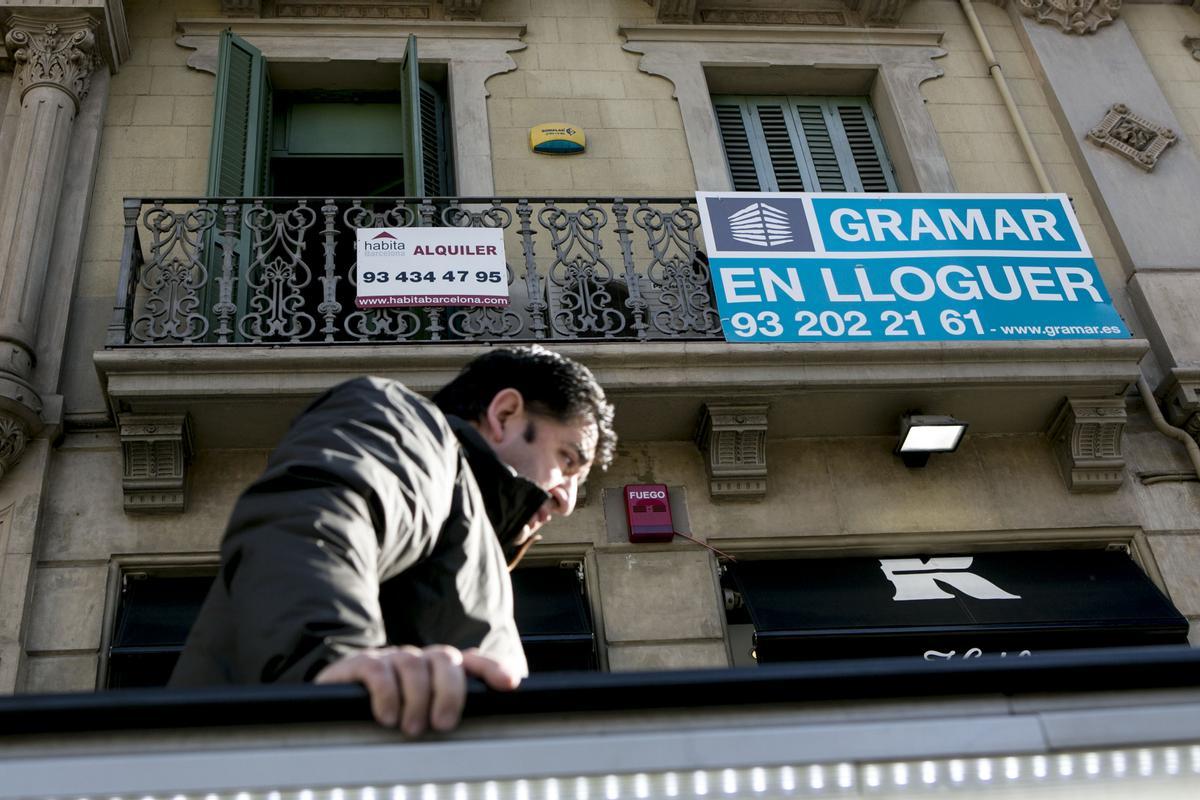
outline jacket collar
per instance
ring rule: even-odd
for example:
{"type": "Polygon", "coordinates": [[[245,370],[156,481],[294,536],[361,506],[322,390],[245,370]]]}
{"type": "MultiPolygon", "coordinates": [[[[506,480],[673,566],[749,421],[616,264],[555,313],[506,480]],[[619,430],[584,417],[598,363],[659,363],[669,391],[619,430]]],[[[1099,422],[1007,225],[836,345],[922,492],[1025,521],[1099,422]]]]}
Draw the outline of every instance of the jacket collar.
{"type": "Polygon", "coordinates": [[[459,417],[447,414],[447,420],[460,443],[480,490],[488,517],[507,555],[512,541],[549,498],[549,494],[532,482],[518,475],[514,470],[499,459],[492,448],[472,425],[459,417]]]}

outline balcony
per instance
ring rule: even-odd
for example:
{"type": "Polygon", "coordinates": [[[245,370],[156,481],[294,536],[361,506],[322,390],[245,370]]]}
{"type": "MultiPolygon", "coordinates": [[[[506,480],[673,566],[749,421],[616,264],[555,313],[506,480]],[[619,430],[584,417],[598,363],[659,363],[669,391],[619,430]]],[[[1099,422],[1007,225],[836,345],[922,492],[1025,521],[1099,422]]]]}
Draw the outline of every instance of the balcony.
{"type": "Polygon", "coordinates": [[[891,435],[897,414],[909,408],[939,408],[971,420],[973,433],[1043,432],[1067,397],[1118,397],[1138,374],[1138,363],[1149,347],[1142,339],[1085,341],[756,344],[724,343],[694,198],[127,198],[118,293],[105,347],[94,358],[113,413],[188,413],[196,438],[207,447],[252,447],[273,445],[291,417],[317,393],[345,378],[367,373],[398,377],[419,391],[432,391],[451,377],[468,358],[497,343],[541,342],[586,362],[619,402],[617,424],[626,440],[686,440],[693,437],[702,402],[713,401],[767,403],[771,409],[771,437],[891,435]],[[413,226],[493,227],[504,231],[510,306],[501,308],[356,309],[355,231],[360,228],[413,226]]]}
{"type": "Polygon", "coordinates": [[[463,726],[455,732],[412,741],[371,724],[365,691],[356,686],[250,686],[179,690],[142,689],[0,698],[0,800],[181,798],[193,800],[632,800],[663,797],[683,800],[877,797],[1057,798],[1075,796],[1193,798],[1200,787],[1200,653],[1181,647],[1046,653],[1023,659],[991,657],[940,662],[901,659],[767,665],[749,669],[640,673],[534,675],[513,693],[487,692],[478,683],[469,689],[463,726]]]}

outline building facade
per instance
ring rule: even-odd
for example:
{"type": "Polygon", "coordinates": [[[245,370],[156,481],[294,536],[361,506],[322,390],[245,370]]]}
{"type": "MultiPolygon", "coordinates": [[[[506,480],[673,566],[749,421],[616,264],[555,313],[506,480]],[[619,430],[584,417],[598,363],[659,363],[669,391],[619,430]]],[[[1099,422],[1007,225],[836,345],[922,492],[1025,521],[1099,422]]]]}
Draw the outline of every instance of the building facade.
{"type": "MultiPolygon", "coordinates": [[[[620,451],[611,470],[592,475],[579,511],[552,526],[530,560],[577,581],[596,668],[619,671],[753,664],[748,624],[767,634],[749,579],[697,542],[630,543],[623,486],[666,484],[675,528],[745,564],[779,560],[833,575],[836,563],[921,558],[919,569],[965,571],[1003,553],[1055,570],[1104,553],[1131,565],[1200,636],[1200,453],[1200,240],[1194,212],[1200,177],[1200,14],[1184,3],[949,2],[534,0],[336,2],[202,0],[10,1],[1,5],[7,55],[0,77],[0,270],[0,465],[0,691],[31,694],[116,686],[117,656],[169,656],[170,643],[121,633],[137,609],[186,603],[177,580],[211,575],[227,514],[295,413],[328,386],[366,372],[431,393],[472,356],[499,342],[540,342],[589,364],[616,401],[620,451]],[[694,192],[735,190],[1067,194],[1129,338],[1043,337],[1020,341],[728,344],[721,333],[694,192]],[[506,309],[356,310],[349,254],[356,230],[387,225],[502,227],[513,303],[506,309]],[[894,453],[903,413],[951,414],[971,424],[959,448],[914,470],[894,453]],[[529,130],[539,124],[583,129],[587,149],[571,156],[534,152],[529,130]]],[[[818,601],[808,580],[772,583],[798,610],[818,601]]],[[[937,652],[967,652],[961,637],[937,652]]],[[[821,657],[813,639],[798,657],[821,657]]]]}

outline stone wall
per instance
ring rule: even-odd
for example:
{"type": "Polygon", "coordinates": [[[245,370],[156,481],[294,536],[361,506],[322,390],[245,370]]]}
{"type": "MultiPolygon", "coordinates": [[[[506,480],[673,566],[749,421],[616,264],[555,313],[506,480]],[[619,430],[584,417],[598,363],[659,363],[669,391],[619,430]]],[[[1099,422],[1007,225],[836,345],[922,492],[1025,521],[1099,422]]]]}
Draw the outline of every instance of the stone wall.
{"type": "Polygon", "coordinates": [[[531,0],[503,0],[484,4],[485,19],[525,20],[527,49],[513,54],[518,70],[491,79],[488,84],[496,192],[501,195],[531,194],[643,196],[675,196],[695,191],[695,180],[670,82],[638,72],[638,55],[624,52],[617,28],[620,23],[653,21],[654,9],[640,0],[568,0],[550,3],[531,0]],[[545,122],[569,122],[581,126],[587,134],[587,152],[573,156],[555,156],[531,153],[528,128],[545,122]]]}
{"type": "Polygon", "coordinates": [[[1200,141],[1200,59],[1192,54],[1193,48],[1200,48],[1200,40],[1190,48],[1183,44],[1183,36],[1200,37],[1200,13],[1184,5],[1130,4],[1123,7],[1121,13],[1183,128],[1183,132],[1195,148],[1200,141]]]}
{"type": "MultiPolygon", "coordinates": [[[[1193,566],[1200,561],[1200,495],[1194,482],[1144,483],[1139,476],[1186,471],[1181,449],[1153,430],[1133,405],[1124,443],[1129,475],[1119,492],[1097,495],[1068,495],[1046,439],[1033,436],[971,436],[954,456],[935,457],[926,470],[906,470],[891,453],[894,441],[874,438],[770,441],[767,498],[759,503],[714,503],[709,498],[701,455],[688,441],[623,445],[613,471],[590,479],[588,500],[572,518],[549,527],[543,557],[584,559],[611,669],[721,665],[727,662],[723,616],[712,557],[692,543],[634,547],[622,541],[623,518],[605,503],[605,494],[631,482],[663,482],[682,488],[688,531],[729,550],[836,551],[1006,543],[1016,546],[1132,541],[1150,573],[1162,576],[1175,604],[1200,627],[1200,586],[1193,566]]],[[[204,193],[211,129],[214,76],[185,67],[188,52],[173,43],[176,16],[217,16],[217,0],[126,0],[133,54],[112,81],[91,220],[72,316],[64,389],[71,432],[54,452],[27,455],[24,471],[49,460],[39,542],[7,535],[5,520],[22,509],[0,510],[0,571],[36,561],[23,688],[27,691],[87,690],[95,685],[101,646],[111,618],[115,561],[163,562],[211,557],[237,493],[263,467],[264,451],[200,450],[190,467],[190,509],[181,515],[131,516],[122,511],[120,446],[115,433],[102,427],[108,413],[91,362],[111,313],[121,248],[123,195],[204,193]]],[[[487,82],[495,188],[497,195],[681,195],[695,190],[695,180],[670,82],[638,71],[638,55],[622,51],[618,23],[653,21],[653,8],[640,0],[497,0],[483,4],[487,19],[527,22],[526,48],[513,54],[518,69],[487,82]],[[538,122],[578,123],[588,134],[588,153],[570,157],[537,156],[528,150],[528,128],[538,122]]],[[[920,0],[906,11],[903,25],[944,30],[944,76],[921,85],[958,189],[965,192],[1037,192],[1035,178],[959,6],[950,0],[920,0]]],[[[1109,289],[1135,332],[1140,327],[1126,298],[1123,267],[1006,11],[982,2],[976,7],[1056,190],[1070,194],[1109,289]]],[[[1200,65],[1179,42],[1169,51],[1167,39],[1200,29],[1200,17],[1182,7],[1127,5],[1123,13],[1190,136],[1200,135],[1200,65]]],[[[12,685],[10,663],[0,659],[0,687],[12,685]]],[[[0,614],[0,641],[18,635],[0,614]]],[[[36,484],[36,475],[8,477],[36,484]]]]}

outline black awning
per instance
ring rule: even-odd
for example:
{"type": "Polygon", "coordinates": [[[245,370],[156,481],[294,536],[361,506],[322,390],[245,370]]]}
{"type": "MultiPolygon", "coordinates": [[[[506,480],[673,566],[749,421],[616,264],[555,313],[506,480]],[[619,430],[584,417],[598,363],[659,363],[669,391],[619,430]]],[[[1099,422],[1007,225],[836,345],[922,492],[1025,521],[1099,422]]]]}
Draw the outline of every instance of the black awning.
{"type": "Polygon", "coordinates": [[[1071,550],[992,553],[958,556],[743,561],[729,566],[730,578],[743,597],[755,629],[756,655],[759,662],[898,656],[961,658],[979,654],[1016,656],[1028,651],[1186,643],[1189,623],[1124,552],[1071,550]]]}

